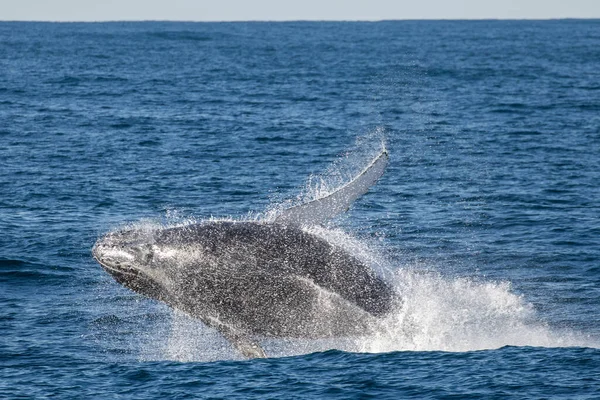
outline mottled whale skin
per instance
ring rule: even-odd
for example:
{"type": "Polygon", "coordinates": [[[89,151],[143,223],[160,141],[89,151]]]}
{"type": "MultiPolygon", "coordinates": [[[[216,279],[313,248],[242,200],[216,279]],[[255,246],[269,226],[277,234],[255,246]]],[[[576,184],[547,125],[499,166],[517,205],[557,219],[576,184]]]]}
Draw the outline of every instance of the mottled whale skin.
{"type": "MultiPolygon", "coordinates": [[[[342,212],[349,207],[334,195],[335,205],[329,204],[327,198],[290,209],[273,222],[247,221],[210,221],[178,227],[127,229],[107,234],[96,242],[92,250],[93,256],[116,281],[134,291],[165,303],[198,319],[222,333],[246,357],[266,357],[256,341],[256,337],[327,338],[367,335],[376,327],[381,317],[390,311],[394,300],[393,289],[370,268],[343,249],[301,227],[304,210],[308,211],[314,224],[319,213],[327,219],[339,212],[319,211],[324,207],[337,208],[342,212]]],[[[350,184],[341,189],[348,193],[342,197],[350,204],[380,177],[387,160],[387,153],[382,153],[350,184]]]]}

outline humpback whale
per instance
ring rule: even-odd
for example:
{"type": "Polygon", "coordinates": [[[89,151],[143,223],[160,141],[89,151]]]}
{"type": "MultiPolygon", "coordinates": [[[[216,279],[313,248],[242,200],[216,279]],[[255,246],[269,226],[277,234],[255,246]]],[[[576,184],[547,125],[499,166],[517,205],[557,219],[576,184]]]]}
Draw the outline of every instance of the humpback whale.
{"type": "Polygon", "coordinates": [[[124,229],[109,233],[98,239],[92,250],[93,257],[120,284],[138,293],[160,301],[197,319],[220,332],[245,358],[267,357],[259,342],[260,338],[330,338],[368,335],[392,307],[394,293],[390,285],[368,266],[341,248],[312,233],[306,227],[321,224],[345,211],[382,176],[388,161],[388,152],[384,149],[354,178],[328,195],[281,211],[273,220],[239,221],[209,221],[172,227],[124,229]]]}

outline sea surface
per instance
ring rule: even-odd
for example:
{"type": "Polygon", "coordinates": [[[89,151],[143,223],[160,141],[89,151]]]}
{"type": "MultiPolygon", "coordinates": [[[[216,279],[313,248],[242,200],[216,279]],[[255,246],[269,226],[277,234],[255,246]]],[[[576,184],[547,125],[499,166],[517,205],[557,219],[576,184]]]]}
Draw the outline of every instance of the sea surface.
{"type": "Polygon", "coordinates": [[[600,20],[557,20],[553,21],[397,21],[371,22],[205,23],[148,22],[132,23],[0,23],[0,398],[137,398],[278,398],[600,399],[600,20]],[[218,334],[194,320],[120,286],[91,258],[91,247],[104,233],[129,225],[177,225],[214,218],[255,219],[291,203],[318,197],[350,177],[383,142],[390,153],[390,164],[381,180],[344,215],[318,230],[320,235],[367,261],[393,284],[403,301],[386,319],[387,333],[370,337],[333,340],[272,340],[262,343],[270,359],[245,360],[218,334]]]}

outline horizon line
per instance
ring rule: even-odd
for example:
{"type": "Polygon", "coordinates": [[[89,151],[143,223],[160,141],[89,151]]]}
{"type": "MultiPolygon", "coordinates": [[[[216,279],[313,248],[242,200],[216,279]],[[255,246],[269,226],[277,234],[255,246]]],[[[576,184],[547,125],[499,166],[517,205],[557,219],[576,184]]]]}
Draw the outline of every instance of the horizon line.
{"type": "Polygon", "coordinates": [[[12,23],[16,22],[33,23],[93,23],[140,22],[171,22],[194,23],[243,23],[254,22],[258,23],[271,22],[279,23],[292,22],[371,22],[375,23],[380,22],[424,21],[548,21],[571,20],[588,20],[586,21],[600,20],[600,17],[534,17],[512,18],[481,17],[449,18],[417,18],[363,19],[252,19],[244,20],[240,19],[222,20],[216,19],[212,20],[174,19],[118,19],[78,20],[60,19],[56,20],[34,19],[0,19],[0,22],[8,22],[12,23]]]}

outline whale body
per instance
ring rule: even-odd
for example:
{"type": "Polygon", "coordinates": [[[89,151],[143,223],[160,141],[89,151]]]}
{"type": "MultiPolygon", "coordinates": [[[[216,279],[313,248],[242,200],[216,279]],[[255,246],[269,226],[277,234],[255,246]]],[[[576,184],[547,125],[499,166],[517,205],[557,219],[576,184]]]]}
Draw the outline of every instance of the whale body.
{"type": "Polygon", "coordinates": [[[209,221],[177,227],[126,229],[110,233],[99,239],[92,249],[93,256],[116,281],[134,291],[160,301],[195,318],[216,329],[246,357],[266,357],[257,340],[262,337],[295,338],[329,338],[368,335],[390,310],[394,300],[394,293],[390,285],[365,264],[343,249],[310,232],[304,227],[323,222],[344,211],[380,177],[387,163],[387,153],[384,149],[356,178],[328,196],[284,211],[273,221],[209,221]]]}

